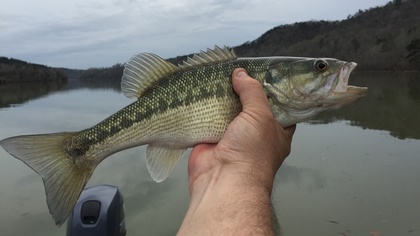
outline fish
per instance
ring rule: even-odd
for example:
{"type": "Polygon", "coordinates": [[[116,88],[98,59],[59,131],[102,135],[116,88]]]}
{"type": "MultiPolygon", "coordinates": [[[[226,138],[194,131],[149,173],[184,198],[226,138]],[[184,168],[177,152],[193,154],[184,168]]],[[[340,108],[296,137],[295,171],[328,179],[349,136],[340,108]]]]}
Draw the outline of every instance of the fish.
{"type": "Polygon", "coordinates": [[[0,145],[10,154],[23,162],[41,176],[44,183],[47,205],[56,225],[61,226],[69,216],[82,191],[98,164],[111,155],[122,150],[148,144],[146,151],[146,166],[154,181],[161,182],[167,178],[178,161],[183,156],[187,149],[201,143],[217,143],[222,137],[229,123],[243,110],[238,96],[234,91],[231,81],[232,71],[237,68],[245,68],[249,75],[261,83],[276,121],[284,127],[308,120],[321,112],[342,107],[367,94],[367,88],[348,85],[349,76],[357,64],[330,58],[284,57],[237,57],[232,49],[216,47],[191,56],[181,64],[176,65],[152,53],[140,53],[134,56],[125,63],[121,84],[122,93],[135,101],[92,127],[79,131],[44,134],[15,136],[0,141],[0,145]]]}

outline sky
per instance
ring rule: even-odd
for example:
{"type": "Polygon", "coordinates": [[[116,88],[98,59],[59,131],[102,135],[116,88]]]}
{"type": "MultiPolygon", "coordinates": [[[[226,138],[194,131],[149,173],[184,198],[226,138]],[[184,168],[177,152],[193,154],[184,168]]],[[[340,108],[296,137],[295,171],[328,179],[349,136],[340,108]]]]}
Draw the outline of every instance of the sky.
{"type": "Polygon", "coordinates": [[[362,9],[385,5],[389,0],[222,0],[72,0],[0,0],[0,56],[4,56],[53,67],[63,67],[75,69],[85,69],[93,67],[106,67],[125,62],[139,52],[151,52],[166,58],[195,53],[215,45],[238,46],[245,42],[254,40],[270,29],[280,25],[312,20],[342,20],[362,9]]]}

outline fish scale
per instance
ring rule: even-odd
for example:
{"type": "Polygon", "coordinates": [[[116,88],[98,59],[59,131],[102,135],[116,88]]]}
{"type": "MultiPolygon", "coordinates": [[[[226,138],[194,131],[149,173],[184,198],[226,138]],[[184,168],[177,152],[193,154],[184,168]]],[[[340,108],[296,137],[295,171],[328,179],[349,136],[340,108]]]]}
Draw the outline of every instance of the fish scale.
{"type": "MultiPolygon", "coordinates": [[[[241,106],[238,96],[234,93],[230,76],[231,72],[236,68],[242,67],[248,69],[251,74],[258,74],[257,70],[265,72],[271,60],[263,60],[259,61],[247,60],[233,61],[235,62],[221,63],[214,65],[210,65],[198,69],[179,72],[172,75],[167,78],[163,78],[155,84],[154,89],[146,90],[142,97],[132,104],[129,105],[107,119],[93,127],[76,135],[71,142],[73,143],[72,148],[67,152],[79,154],[77,156],[71,155],[75,158],[82,156],[88,151],[91,146],[95,146],[108,138],[113,136],[122,130],[128,129],[136,123],[140,123],[153,117],[160,119],[157,115],[165,112],[169,109],[176,109],[181,107],[185,110],[189,110],[191,116],[202,117],[208,116],[215,120],[215,112],[209,107],[201,105],[198,101],[205,100],[211,101],[211,97],[226,98],[228,99],[219,103],[212,102],[208,104],[218,108],[229,102],[233,104],[228,110],[235,109],[233,115],[225,114],[220,118],[229,122],[240,112],[241,106]],[[202,112],[195,114],[197,109],[202,112]],[[191,104],[196,104],[193,106],[188,106],[191,104]],[[198,78],[207,78],[205,79],[196,79],[198,78]]],[[[174,121],[183,124],[180,126],[189,126],[188,122],[171,119],[174,121]]],[[[180,147],[187,145],[191,146],[192,143],[184,144],[181,139],[178,143],[180,147]]],[[[147,139],[142,141],[146,143],[139,142],[133,145],[137,146],[147,143],[147,139]]],[[[199,142],[208,141],[204,136],[199,142]]],[[[116,150],[120,149],[117,143],[114,146],[116,150]]],[[[225,130],[226,125],[220,130],[225,130]]],[[[176,133],[171,136],[176,138],[176,133]]],[[[218,135],[219,139],[223,132],[218,135]]]]}
{"type": "Polygon", "coordinates": [[[127,97],[138,98],[134,102],[92,127],[78,132],[65,132],[61,133],[17,136],[1,140],[0,145],[9,153],[26,164],[40,175],[44,183],[48,207],[57,225],[62,225],[69,215],[82,191],[97,165],[103,160],[114,153],[129,148],[142,145],[148,145],[146,152],[146,165],[151,176],[157,183],[166,179],[186,149],[200,143],[217,143],[222,137],[228,125],[243,110],[240,101],[232,86],[231,77],[233,70],[240,67],[246,69],[249,74],[261,83],[267,96],[270,107],[277,122],[284,127],[308,120],[322,111],[339,108],[352,102],[367,93],[367,89],[347,85],[348,77],[357,64],[328,58],[279,57],[237,58],[232,50],[216,47],[187,59],[182,65],[176,66],[153,54],[141,53],[131,58],[125,65],[121,86],[123,92],[127,97]]]}

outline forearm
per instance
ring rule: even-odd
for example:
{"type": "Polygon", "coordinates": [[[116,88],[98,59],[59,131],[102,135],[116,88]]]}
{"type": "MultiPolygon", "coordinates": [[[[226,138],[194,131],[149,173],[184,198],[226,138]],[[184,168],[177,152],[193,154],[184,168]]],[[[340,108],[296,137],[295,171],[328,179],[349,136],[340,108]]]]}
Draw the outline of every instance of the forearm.
{"type": "Polygon", "coordinates": [[[284,129],[277,123],[268,104],[267,97],[260,83],[249,77],[243,69],[237,69],[233,72],[232,79],[234,90],[239,96],[242,106],[242,112],[229,124],[223,137],[218,144],[199,144],[194,147],[190,155],[188,166],[190,194],[191,198],[189,209],[178,233],[180,235],[273,235],[278,228],[273,225],[273,211],[270,199],[275,174],[284,160],[290,152],[292,137],[296,126],[284,129]]]}
{"type": "Polygon", "coordinates": [[[261,174],[250,175],[250,170],[237,170],[233,171],[227,168],[220,168],[197,178],[192,186],[191,193],[191,199],[189,209],[182,225],[178,233],[180,235],[273,235],[273,211],[270,199],[272,184],[272,180],[261,178],[261,174]]]}

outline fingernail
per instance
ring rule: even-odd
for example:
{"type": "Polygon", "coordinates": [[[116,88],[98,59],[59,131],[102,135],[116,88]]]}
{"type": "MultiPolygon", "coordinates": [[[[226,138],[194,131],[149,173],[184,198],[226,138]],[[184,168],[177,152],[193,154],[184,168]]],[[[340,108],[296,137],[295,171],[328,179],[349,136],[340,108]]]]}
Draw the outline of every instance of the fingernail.
{"type": "Polygon", "coordinates": [[[247,73],[244,71],[240,71],[235,75],[239,78],[243,78],[247,76],[247,73]]]}

